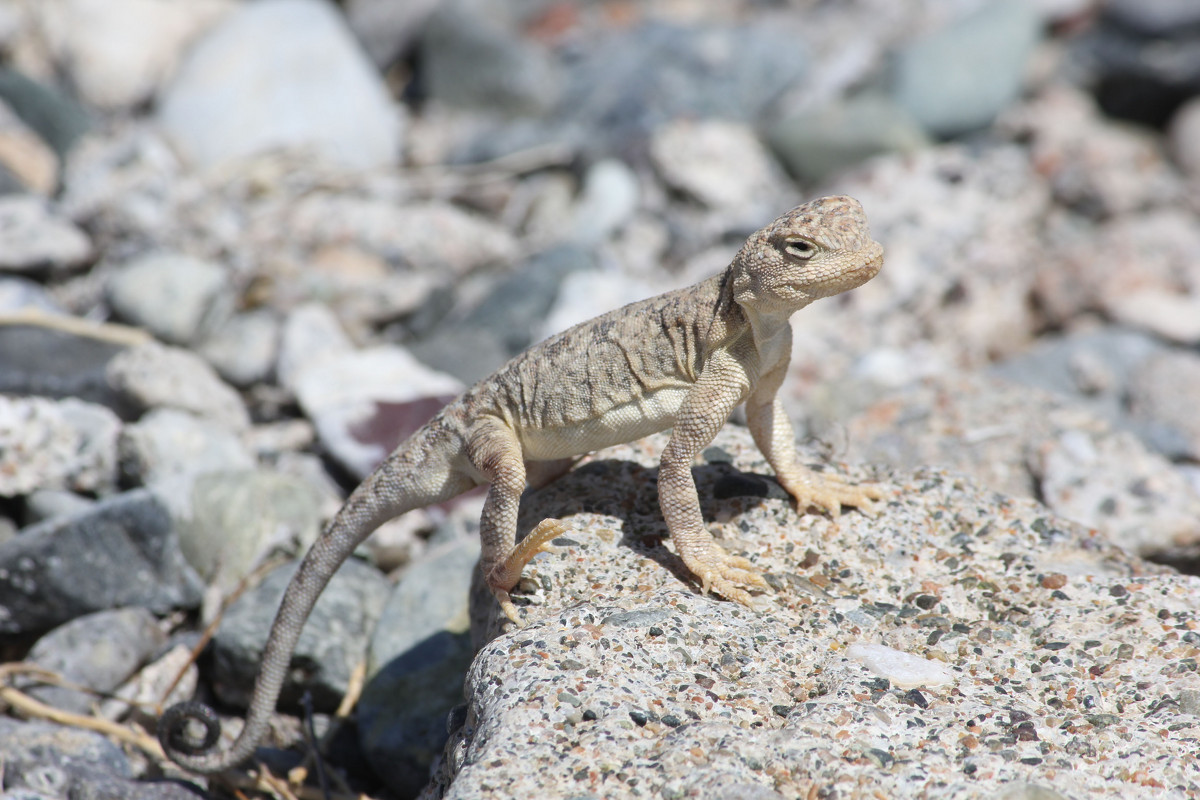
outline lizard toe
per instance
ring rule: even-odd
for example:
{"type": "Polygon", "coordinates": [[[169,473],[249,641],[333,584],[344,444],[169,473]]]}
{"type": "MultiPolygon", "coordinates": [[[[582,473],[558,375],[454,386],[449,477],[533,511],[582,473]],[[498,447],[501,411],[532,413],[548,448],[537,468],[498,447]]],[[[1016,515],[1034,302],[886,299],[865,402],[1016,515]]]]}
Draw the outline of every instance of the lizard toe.
{"type": "Polygon", "coordinates": [[[731,555],[718,549],[720,556],[712,559],[709,564],[696,572],[702,583],[702,591],[712,592],[720,596],[747,606],[751,605],[752,597],[747,589],[769,589],[769,585],[752,562],[742,557],[731,555]]]}

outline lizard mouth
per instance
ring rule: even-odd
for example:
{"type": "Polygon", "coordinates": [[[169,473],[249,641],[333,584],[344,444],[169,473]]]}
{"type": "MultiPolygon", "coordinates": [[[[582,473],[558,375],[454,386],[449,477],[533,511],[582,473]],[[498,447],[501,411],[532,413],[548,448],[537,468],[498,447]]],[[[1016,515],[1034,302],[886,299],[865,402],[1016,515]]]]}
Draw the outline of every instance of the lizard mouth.
{"type": "Polygon", "coordinates": [[[868,279],[879,272],[883,265],[883,253],[881,248],[875,257],[854,272],[857,274],[866,274],[868,279]]]}

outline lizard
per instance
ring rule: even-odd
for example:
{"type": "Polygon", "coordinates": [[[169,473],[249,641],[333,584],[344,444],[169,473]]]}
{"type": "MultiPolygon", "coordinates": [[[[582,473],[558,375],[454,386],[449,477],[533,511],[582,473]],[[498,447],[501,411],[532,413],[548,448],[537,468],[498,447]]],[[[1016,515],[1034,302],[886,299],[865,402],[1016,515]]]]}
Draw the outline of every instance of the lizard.
{"type": "Polygon", "coordinates": [[[565,473],[583,454],[671,429],[657,472],[660,507],[676,551],[705,591],[749,606],[752,590],[769,588],[750,560],[727,552],[706,529],[691,468],[696,457],[743,402],[752,439],[799,510],[813,506],[835,515],[848,505],[873,513],[872,501],[885,498],[879,486],[858,486],[831,474],[815,471],[797,461],[793,428],[777,395],[790,363],[792,343],[791,315],[815,300],[851,290],[874,277],[883,265],[883,247],[871,238],[863,208],[854,198],[833,195],[801,204],[750,236],[723,272],[697,284],[634,303],[582,323],[538,343],[466,391],[392,452],[353,492],[306,555],[285,592],[262,655],[260,669],[242,732],[228,748],[216,749],[220,726],[214,711],[197,701],[172,705],[158,722],[158,733],[165,752],[181,766],[199,773],[219,772],[249,758],[265,734],[304,623],[331,576],[375,528],[401,513],[448,500],[479,485],[489,484],[480,520],[480,568],[503,613],[518,626],[523,621],[510,595],[527,562],[567,530],[561,521],[547,518],[516,543],[518,503],[527,485],[542,485],[565,473]]]}

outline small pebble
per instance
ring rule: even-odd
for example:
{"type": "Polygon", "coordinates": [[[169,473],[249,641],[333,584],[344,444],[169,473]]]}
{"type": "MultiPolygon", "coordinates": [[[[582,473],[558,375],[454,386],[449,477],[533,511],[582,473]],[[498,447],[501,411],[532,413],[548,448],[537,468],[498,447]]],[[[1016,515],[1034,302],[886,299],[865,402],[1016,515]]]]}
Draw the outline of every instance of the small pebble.
{"type": "Polygon", "coordinates": [[[878,644],[856,643],[849,646],[845,652],[848,657],[859,661],[873,673],[887,679],[897,688],[936,687],[953,682],[955,677],[953,672],[940,664],[909,653],[878,644]]]}

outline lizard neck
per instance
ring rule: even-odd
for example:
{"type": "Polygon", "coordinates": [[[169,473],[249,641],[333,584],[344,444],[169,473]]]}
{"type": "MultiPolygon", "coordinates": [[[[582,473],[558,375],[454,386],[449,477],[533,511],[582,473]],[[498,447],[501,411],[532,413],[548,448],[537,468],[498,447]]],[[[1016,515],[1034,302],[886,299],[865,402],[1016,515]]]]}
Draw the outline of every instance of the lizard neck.
{"type": "Polygon", "coordinates": [[[766,354],[776,350],[782,338],[791,341],[790,313],[783,311],[764,311],[745,305],[739,304],[750,328],[756,350],[761,354],[766,354]]]}

